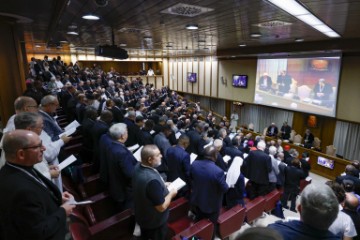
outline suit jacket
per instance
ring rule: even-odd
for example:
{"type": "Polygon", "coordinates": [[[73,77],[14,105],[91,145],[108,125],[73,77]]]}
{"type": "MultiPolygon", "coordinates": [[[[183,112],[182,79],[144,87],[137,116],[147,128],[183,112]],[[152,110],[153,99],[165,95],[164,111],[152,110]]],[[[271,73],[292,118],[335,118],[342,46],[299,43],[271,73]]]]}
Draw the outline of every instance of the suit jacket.
{"type": "Polygon", "coordinates": [[[330,95],[333,93],[333,90],[331,85],[327,83],[326,82],[322,89],[321,88],[319,83],[317,83],[314,87],[313,91],[314,93],[314,97],[315,99],[324,100],[329,100],[330,95]],[[316,94],[318,93],[322,93],[325,95],[320,97],[316,94]]]}
{"type": "Polygon", "coordinates": [[[107,186],[109,181],[108,167],[108,163],[110,156],[110,151],[112,144],[113,141],[116,141],[112,139],[109,133],[106,133],[102,135],[99,142],[99,166],[100,170],[99,172],[100,176],[100,180],[107,186]]]}
{"type": "Polygon", "coordinates": [[[91,129],[92,139],[94,150],[94,156],[95,164],[97,164],[99,159],[99,145],[100,137],[108,131],[109,127],[110,126],[103,121],[99,120],[97,121],[96,121],[91,129]]]}
{"type": "Polygon", "coordinates": [[[167,150],[166,157],[168,166],[168,170],[169,170],[167,174],[168,178],[167,180],[171,182],[175,180],[179,177],[183,180],[188,184],[189,184],[190,164],[190,156],[182,147],[178,146],[173,146],[175,147],[171,147],[167,150]]]}
{"type": "Polygon", "coordinates": [[[199,146],[200,140],[202,139],[199,133],[195,130],[191,130],[186,133],[190,140],[190,143],[187,149],[185,150],[189,153],[194,153],[198,155],[199,155],[199,149],[201,152],[201,146],[199,146]]]}
{"type": "Polygon", "coordinates": [[[46,187],[23,171],[6,164],[0,171],[0,190],[1,194],[0,203],[0,221],[1,227],[0,238],[4,240],[22,239],[45,240],[64,240],[66,231],[66,214],[64,209],[59,206],[62,204],[62,197],[60,191],[52,182],[35,170],[42,182],[46,184],[46,187]]]}
{"type": "Polygon", "coordinates": [[[137,161],[131,152],[126,148],[124,144],[116,141],[113,141],[108,149],[109,152],[107,156],[108,174],[109,192],[111,197],[117,202],[121,203],[125,201],[131,197],[131,183],[135,165],[137,164],[137,161]]]}
{"type": "Polygon", "coordinates": [[[342,175],[344,176],[340,176],[336,177],[336,182],[339,182],[337,183],[342,184],[344,180],[352,180],[354,183],[354,192],[359,195],[360,195],[360,179],[357,177],[350,175],[342,175]]]}
{"type": "Polygon", "coordinates": [[[255,151],[250,151],[248,157],[244,159],[244,162],[242,166],[242,172],[246,178],[247,177],[250,180],[258,184],[269,184],[269,180],[268,175],[271,171],[272,169],[272,165],[270,156],[260,150],[253,150],[255,151]]]}
{"type": "Polygon", "coordinates": [[[113,113],[113,122],[117,123],[122,122],[124,122],[124,115],[122,109],[121,109],[117,106],[115,106],[111,108],[111,112],[113,113]]]}
{"type": "Polygon", "coordinates": [[[190,176],[192,189],[191,196],[191,204],[197,207],[204,213],[214,213],[219,212],[221,207],[224,193],[228,190],[228,186],[225,180],[225,176],[224,171],[217,167],[213,161],[209,160],[197,160],[193,162],[190,168],[190,176]]]}
{"type": "Polygon", "coordinates": [[[267,91],[271,90],[272,85],[272,81],[271,77],[267,76],[266,78],[263,76],[261,76],[259,80],[259,88],[260,90],[267,91]],[[264,85],[266,82],[266,86],[264,85]]]}
{"type": "Polygon", "coordinates": [[[43,130],[50,136],[52,141],[55,141],[59,139],[59,135],[64,132],[58,124],[54,118],[47,113],[41,110],[39,110],[39,113],[42,115],[43,119],[44,126],[43,130]]]}
{"type": "Polygon", "coordinates": [[[278,134],[278,129],[275,125],[274,127],[270,126],[269,126],[267,130],[267,136],[271,136],[271,137],[279,135],[278,134]],[[273,131],[274,132],[271,132],[272,128],[274,128],[273,131]]]}

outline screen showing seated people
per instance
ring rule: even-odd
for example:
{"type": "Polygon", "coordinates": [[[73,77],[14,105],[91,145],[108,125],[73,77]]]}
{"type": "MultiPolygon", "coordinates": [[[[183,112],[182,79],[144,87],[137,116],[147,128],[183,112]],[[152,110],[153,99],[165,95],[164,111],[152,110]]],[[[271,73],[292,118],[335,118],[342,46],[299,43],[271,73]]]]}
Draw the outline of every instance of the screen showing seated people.
{"type": "Polygon", "coordinates": [[[323,56],[307,57],[287,58],[265,59],[258,59],[254,103],[297,111],[335,117],[336,108],[341,58],[340,54],[335,56],[323,56]]]}
{"type": "Polygon", "coordinates": [[[187,74],[187,81],[192,83],[196,83],[197,79],[196,74],[197,73],[189,72],[187,74]]]}

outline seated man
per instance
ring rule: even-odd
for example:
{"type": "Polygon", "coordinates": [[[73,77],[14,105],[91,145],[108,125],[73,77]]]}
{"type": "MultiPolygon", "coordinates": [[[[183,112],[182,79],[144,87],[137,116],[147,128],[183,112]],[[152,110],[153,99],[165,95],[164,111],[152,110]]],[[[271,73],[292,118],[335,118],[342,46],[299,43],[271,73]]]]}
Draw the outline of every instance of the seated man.
{"type": "Polygon", "coordinates": [[[336,197],[331,188],[325,185],[320,188],[310,183],[303,191],[301,195],[300,205],[298,205],[297,209],[300,213],[300,221],[296,220],[285,222],[277,222],[268,226],[278,231],[282,236],[284,240],[305,240],[315,239],[338,240],[342,239],[329,231],[328,229],[337,217],[339,210],[338,202],[336,197]]]}
{"type": "Polygon", "coordinates": [[[270,123],[272,124],[268,127],[266,135],[270,137],[276,137],[278,134],[278,128],[275,123],[270,123]]]}
{"type": "Polygon", "coordinates": [[[264,72],[263,74],[264,75],[260,77],[259,82],[259,90],[266,91],[270,91],[272,88],[272,81],[271,77],[268,76],[268,73],[264,72]]]}

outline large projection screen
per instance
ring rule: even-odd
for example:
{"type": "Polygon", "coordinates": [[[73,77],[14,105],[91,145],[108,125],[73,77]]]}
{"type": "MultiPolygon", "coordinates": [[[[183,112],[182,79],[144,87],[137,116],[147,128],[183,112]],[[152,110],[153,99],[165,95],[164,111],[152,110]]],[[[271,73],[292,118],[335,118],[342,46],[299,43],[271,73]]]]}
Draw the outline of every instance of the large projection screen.
{"type": "Polygon", "coordinates": [[[257,66],[256,84],[254,98],[254,103],[281,108],[302,112],[335,117],[341,59],[341,55],[333,55],[329,56],[312,56],[284,58],[269,58],[258,59],[257,66]]]}

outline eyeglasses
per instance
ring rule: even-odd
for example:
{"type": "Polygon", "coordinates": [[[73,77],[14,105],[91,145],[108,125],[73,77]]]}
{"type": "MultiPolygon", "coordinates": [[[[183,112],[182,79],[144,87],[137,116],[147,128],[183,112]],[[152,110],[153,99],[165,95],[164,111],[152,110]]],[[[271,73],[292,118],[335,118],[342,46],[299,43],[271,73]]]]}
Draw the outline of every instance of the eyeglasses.
{"type": "Polygon", "coordinates": [[[26,147],[22,148],[23,150],[30,149],[34,149],[41,148],[39,149],[43,148],[43,145],[41,140],[40,144],[39,144],[35,146],[26,147]]]}

